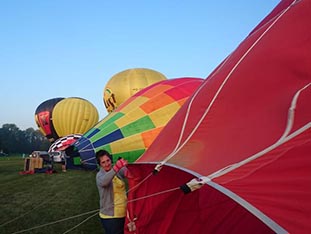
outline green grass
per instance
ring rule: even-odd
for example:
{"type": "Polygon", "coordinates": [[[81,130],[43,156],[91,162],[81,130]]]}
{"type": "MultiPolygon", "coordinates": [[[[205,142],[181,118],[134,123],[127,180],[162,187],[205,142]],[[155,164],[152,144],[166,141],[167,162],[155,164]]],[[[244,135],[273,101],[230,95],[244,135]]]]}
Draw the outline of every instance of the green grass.
{"type": "Polygon", "coordinates": [[[97,212],[99,205],[98,199],[99,199],[95,181],[96,172],[89,171],[69,170],[65,173],[61,171],[61,166],[56,164],[57,173],[51,174],[40,173],[21,175],[18,173],[23,171],[24,161],[21,157],[9,157],[0,157],[0,233],[43,233],[47,234],[52,233],[82,233],[104,233],[101,226],[97,213],[94,217],[90,217],[97,212]],[[66,220],[64,219],[83,214],[90,211],[94,211],[92,213],[66,220]],[[69,230],[88,218],[89,219],[71,231],[69,230]],[[31,229],[39,226],[43,227],[31,229]],[[30,229],[29,231],[19,232],[30,229]]]}

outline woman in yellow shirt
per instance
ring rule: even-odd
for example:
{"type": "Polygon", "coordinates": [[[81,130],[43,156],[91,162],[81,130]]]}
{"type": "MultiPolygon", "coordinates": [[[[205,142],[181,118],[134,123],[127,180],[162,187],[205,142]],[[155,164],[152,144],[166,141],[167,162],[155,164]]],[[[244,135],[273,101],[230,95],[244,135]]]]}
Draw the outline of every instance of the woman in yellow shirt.
{"type": "Polygon", "coordinates": [[[125,220],[127,199],[126,192],[126,188],[124,180],[127,169],[126,167],[127,161],[123,159],[119,159],[113,167],[112,164],[112,155],[105,150],[101,150],[96,153],[97,161],[100,166],[100,169],[96,176],[96,182],[99,193],[100,201],[100,209],[99,213],[100,219],[106,234],[124,234],[124,226],[125,220]]]}

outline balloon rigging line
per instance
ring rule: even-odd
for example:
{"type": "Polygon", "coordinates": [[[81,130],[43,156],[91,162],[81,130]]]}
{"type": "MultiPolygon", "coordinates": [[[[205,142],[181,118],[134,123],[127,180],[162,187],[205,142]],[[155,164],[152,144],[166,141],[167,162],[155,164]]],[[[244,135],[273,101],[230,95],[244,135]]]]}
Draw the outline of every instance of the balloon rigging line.
{"type": "MultiPolygon", "coordinates": [[[[234,66],[224,80],[221,85],[218,89],[211,102],[203,114],[199,121],[192,130],[188,136],[181,145],[181,142],[182,134],[180,134],[178,142],[175,147],[175,149],[159,164],[163,165],[178,153],[186,143],[187,143],[197,130],[200,125],[206,116],[209,112],[216,99],[222,90],[225,85],[231,77],[231,76],[240,64],[245,58],[260,41],[267,33],[290,8],[295,2],[295,0],[291,5],[286,8],[269,26],[256,40],[250,47],[243,55],[234,66]]],[[[187,115],[189,114],[189,110],[191,106],[192,102],[197,95],[197,94],[200,90],[207,82],[205,82],[195,93],[191,98],[189,106],[187,111],[187,115]]],[[[184,122],[183,123],[182,132],[183,134],[184,130],[188,116],[187,117],[186,115],[184,122]]]]}
{"type": "Polygon", "coordinates": [[[68,230],[63,233],[64,234],[68,233],[73,230],[76,229],[76,228],[84,223],[95,216],[96,215],[98,215],[97,211],[95,214],[93,214],[85,219],[81,222],[68,230]]]}
{"type": "Polygon", "coordinates": [[[24,216],[30,213],[34,210],[42,206],[43,205],[44,205],[51,200],[55,198],[56,197],[52,197],[49,199],[47,199],[38,205],[31,209],[27,212],[24,213],[19,216],[9,220],[6,222],[1,224],[0,227],[4,226],[15,221],[16,220],[23,217],[24,216]]]}
{"type": "Polygon", "coordinates": [[[288,121],[287,126],[282,136],[279,140],[280,141],[281,141],[288,135],[292,128],[294,121],[295,114],[295,110],[297,105],[298,98],[301,92],[308,88],[311,84],[311,82],[304,86],[304,87],[297,91],[292,100],[292,102],[288,112],[288,121]]]}
{"type": "Polygon", "coordinates": [[[308,88],[311,84],[311,83],[310,83],[305,86],[299,90],[297,91],[292,100],[292,102],[290,107],[288,111],[288,115],[287,124],[283,134],[282,135],[276,142],[263,150],[251,156],[246,159],[234,164],[232,164],[213,173],[206,177],[208,181],[209,180],[223,175],[256,159],[262,156],[290,140],[298,135],[302,133],[311,127],[311,122],[309,122],[291,134],[289,134],[292,128],[294,122],[295,112],[296,107],[298,98],[301,92],[308,88]]]}
{"type": "Polygon", "coordinates": [[[6,222],[1,224],[0,227],[1,227],[13,222],[18,219],[21,218],[26,215],[30,213],[38,208],[43,205],[44,205],[49,202],[53,199],[55,199],[56,196],[60,196],[58,195],[62,192],[59,192],[57,193],[52,197],[49,199],[45,199],[45,201],[41,202],[40,203],[40,204],[31,209],[23,214],[19,215],[21,216],[16,217],[13,219],[9,220],[6,222]]]}
{"type": "Polygon", "coordinates": [[[128,203],[134,202],[145,199],[156,196],[161,195],[165,193],[174,192],[172,191],[180,190],[180,187],[176,187],[174,188],[173,188],[165,190],[155,193],[147,195],[137,198],[129,200],[128,203]]]}
{"type": "MultiPolygon", "coordinates": [[[[48,223],[40,225],[30,228],[22,230],[13,233],[11,234],[16,234],[25,232],[40,228],[54,224],[69,220],[75,218],[83,216],[89,214],[93,214],[87,218],[77,225],[69,230],[68,230],[62,234],[69,233],[67,232],[71,231],[85,222],[96,215],[99,210],[100,209],[96,209],[96,210],[89,211],[78,215],[76,215],[62,219],[58,220],[48,223]],[[92,213],[97,212],[94,214],[92,213]]],[[[175,191],[181,189],[178,187],[173,188],[169,189],[154,193],[127,201],[128,202],[123,202],[115,203],[112,207],[126,203],[130,203],[156,196],[175,191]]]]}
{"type": "MultiPolygon", "coordinates": [[[[33,208],[27,212],[19,216],[4,223],[0,225],[0,227],[4,226],[30,213],[43,205],[44,205],[49,202],[61,193],[62,192],[59,192],[52,197],[49,198],[51,199],[45,199],[45,201],[44,201],[37,206],[33,208]]],[[[43,225],[40,225],[40,226],[33,228],[16,232],[13,233],[21,233],[30,230],[38,228],[39,228],[43,225]]],[[[44,225],[42,226],[44,226],[60,222],[62,221],[56,221],[58,222],[54,222],[44,225]]],[[[91,212],[87,212],[87,213],[80,214],[82,215],[88,214],[91,212]]],[[[77,215],[73,217],[78,217],[81,215],[77,215]]],[[[63,220],[67,220],[71,218],[66,218],[63,220]]],[[[95,211],[94,209],[93,213],[95,211]]]]}
{"type": "Polygon", "coordinates": [[[151,176],[154,174],[152,172],[148,174],[144,179],[134,186],[127,191],[127,195],[130,191],[131,192],[137,188],[143,183],[151,176]]]}
{"type": "Polygon", "coordinates": [[[89,211],[78,215],[76,215],[62,219],[58,220],[48,223],[40,225],[30,228],[22,230],[12,233],[12,234],[16,234],[25,232],[40,228],[54,224],[69,220],[75,218],[79,217],[92,213],[96,212],[96,215],[99,210],[100,209],[96,209],[96,210],[89,211]]]}

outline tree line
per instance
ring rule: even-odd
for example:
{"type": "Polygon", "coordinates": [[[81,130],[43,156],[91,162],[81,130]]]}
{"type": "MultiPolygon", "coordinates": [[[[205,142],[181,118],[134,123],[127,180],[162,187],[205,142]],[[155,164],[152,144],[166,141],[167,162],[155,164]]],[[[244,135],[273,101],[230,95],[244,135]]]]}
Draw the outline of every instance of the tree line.
{"type": "Polygon", "coordinates": [[[34,128],[29,128],[25,130],[21,130],[14,124],[4,124],[0,130],[0,152],[3,154],[29,154],[33,151],[38,150],[47,151],[51,144],[43,134],[38,130],[32,129],[34,128]]]}

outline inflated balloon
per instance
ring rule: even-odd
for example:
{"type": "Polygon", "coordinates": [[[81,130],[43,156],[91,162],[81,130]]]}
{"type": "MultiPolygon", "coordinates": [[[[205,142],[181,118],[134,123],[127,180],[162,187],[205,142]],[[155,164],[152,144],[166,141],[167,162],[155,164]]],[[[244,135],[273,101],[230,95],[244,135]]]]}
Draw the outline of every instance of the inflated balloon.
{"type": "Polygon", "coordinates": [[[156,137],[194,91],[205,80],[198,78],[178,78],[161,81],[149,86],[135,94],[122,104],[113,112],[94,126],[77,141],[73,145],[68,153],[76,156],[79,155],[83,164],[87,167],[91,169],[96,167],[95,153],[101,149],[105,149],[113,154],[114,159],[121,157],[134,162],[152,143],[156,137]]]}
{"type": "MultiPolygon", "coordinates": [[[[136,233],[152,234],[157,233],[181,233],[216,234],[227,233],[236,234],[261,233],[310,233],[311,227],[309,215],[311,211],[311,82],[311,5],[309,0],[283,0],[277,6],[221,64],[207,78],[174,116],[143,155],[133,164],[127,165],[134,179],[129,179],[129,186],[127,214],[125,227],[136,227],[136,233]]],[[[134,233],[125,228],[126,234],[134,233]]]]}
{"type": "Polygon", "coordinates": [[[54,142],[55,140],[59,138],[59,137],[53,126],[53,117],[52,113],[54,108],[56,104],[64,99],[65,98],[54,98],[45,101],[38,106],[35,112],[35,121],[38,127],[41,132],[50,142],[54,142]]]}
{"type": "Polygon", "coordinates": [[[145,68],[135,68],[131,69],[125,70],[116,74],[110,78],[104,89],[103,100],[106,108],[109,113],[115,110],[119,105],[125,101],[134,94],[146,87],[159,81],[168,79],[162,74],[154,70],[145,68]]]}
{"type": "Polygon", "coordinates": [[[98,112],[96,108],[93,104],[86,100],[82,98],[74,97],[70,97],[72,98],[67,98],[61,101],[55,105],[53,112],[53,124],[56,131],[59,137],[63,137],[72,134],[83,134],[97,123],[99,117],[98,112]]]}

